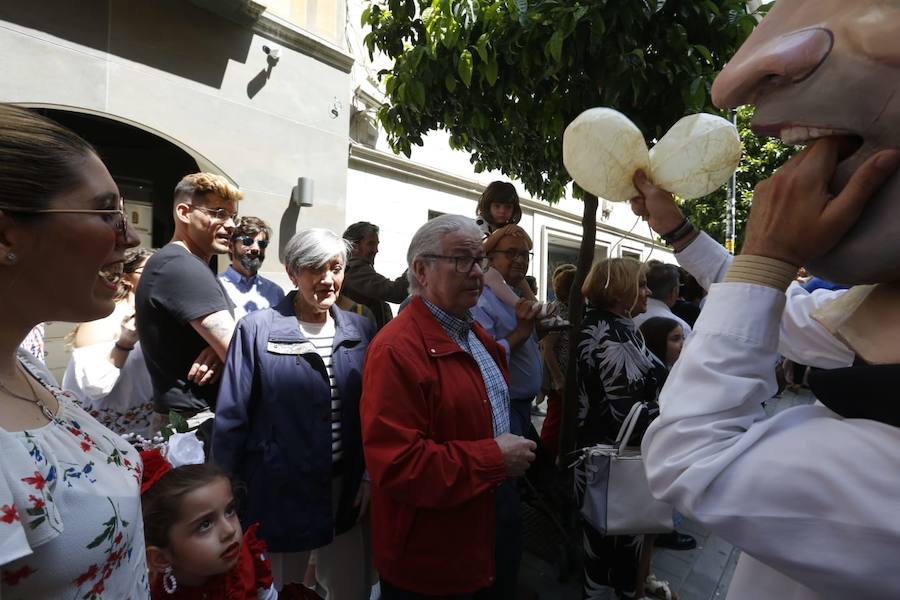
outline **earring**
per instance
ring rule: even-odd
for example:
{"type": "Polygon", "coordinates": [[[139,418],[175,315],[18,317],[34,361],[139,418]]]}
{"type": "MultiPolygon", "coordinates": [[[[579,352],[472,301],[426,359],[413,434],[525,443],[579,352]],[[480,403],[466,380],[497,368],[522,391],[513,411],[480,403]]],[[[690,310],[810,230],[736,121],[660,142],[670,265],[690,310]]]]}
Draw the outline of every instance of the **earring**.
{"type": "Polygon", "coordinates": [[[13,252],[9,252],[6,257],[9,262],[14,264],[17,260],[17,255],[13,252]]]}
{"type": "Polygon", "coordinates": [[[168,565],[165,569],[163,576],[163,586],[166,593],[171,595],[176,591],[177,587],[177,581],[172,571],[172,567],[168,565]]]}

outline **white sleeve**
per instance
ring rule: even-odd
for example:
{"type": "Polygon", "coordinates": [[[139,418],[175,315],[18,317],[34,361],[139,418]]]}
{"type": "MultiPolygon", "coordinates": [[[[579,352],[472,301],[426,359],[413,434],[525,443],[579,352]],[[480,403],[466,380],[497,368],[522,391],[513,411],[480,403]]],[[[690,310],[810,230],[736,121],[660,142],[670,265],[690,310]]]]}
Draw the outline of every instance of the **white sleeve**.
{"type": "MultiPolygon", "coordinates": [[[[787,291],[787,304],[782,315],[779,348],[779,353],[798,363],[821,368],[838,368],[852,365],[855,353],[830,333],[810,316],[815,309],[845,292],[839,291],[817,290],[811,294],[793,282],[787,291]]],[[[680,264],[693,276],[704,289],[709,289],[711,285],[723,279],[733,259],[726,249],[702,231],[695,240],[675,256],[680,264]]]]}
{"type": "Polygon", "coordinates": [[[121,371],[110,362],[109,355],[114,345],[110,342],[102,342],[92,345],[73,349],[68,366],[63,379],[63,388],[72,391],[87,405],[102,399],[109,394],[119,379],[121,371]]]}
{"type": "Polygon", "coordinates": [[[699,235],[690,244],[675,255],[679,265],[689,272],[697,281],[703,289],[708,290],[712,284],[721,281],[724,277],[734,257],[726,249],[707,234],[701,231],[699,235]]]}
{"type": "Polygon", "coordinates": [[[841,368],[853,365],[855,353],[810,316],[822,305],[832,301],[844,294],[847,290],[833,291],[822,289],[809,293],[796,282],[792,282],[786,293],[786,304],[781,319],[779,342],[779,353],[797,363],[825,369],[841,368]]]}
{"type": "Polygon", "coordinates": [[[671,503],[753,557],[827,597],[854,598],[862,590],[874,597],[900,597],[900,571],[896,567],[896,553],[900,543],[900,479],[893,476],[900,461],[900,432],[895,428],[869,420],[842,419],[823,406],[810,405],[791,408],[768,419],[760,404],[777,391],[773,372],[785,295],[771,288],[746,283],[714,284],[693,334],[661,393],[661,416],[650,425],[642,444],[648,479],[654,495],[671,503]]]}

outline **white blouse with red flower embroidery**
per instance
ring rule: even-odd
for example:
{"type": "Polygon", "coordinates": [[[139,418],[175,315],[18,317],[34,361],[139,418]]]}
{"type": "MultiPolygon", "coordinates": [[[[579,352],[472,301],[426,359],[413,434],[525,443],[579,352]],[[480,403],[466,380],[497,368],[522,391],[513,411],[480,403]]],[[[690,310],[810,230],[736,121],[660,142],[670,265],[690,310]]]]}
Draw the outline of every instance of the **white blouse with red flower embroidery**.
{"type": "Polygon", "coordinates": [[[15,432],[0,431],[0,595],[0,599],[71,598],[90,600],[102,598],[149,599],[139,487],[141,468],[140,457],[133,447],[92,418],[67,395],[34,370],[28,369],[59,401],[59,411],[51,423],[37,429],[15,432]]]}

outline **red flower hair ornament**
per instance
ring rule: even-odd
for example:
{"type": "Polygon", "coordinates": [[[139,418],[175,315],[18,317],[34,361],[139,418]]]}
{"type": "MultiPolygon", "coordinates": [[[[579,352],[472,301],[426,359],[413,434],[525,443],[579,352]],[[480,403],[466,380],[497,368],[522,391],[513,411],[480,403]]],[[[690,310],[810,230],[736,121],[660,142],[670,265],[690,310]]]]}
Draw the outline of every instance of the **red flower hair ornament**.
{"type": "Polygon", "coordinates": [[[141,451],[140,455],[143,461],[143,470],[140,491],[142,495],[166,473],[173,468],[169,461],[164,457],[159,448],[154,448],[149,450],[141,451]]]}
{"type": "Polygon", "coordinates": [[[191,464],[202,464],[205,458],[203,444],[197,437],[195,431],[185,433],[174,433],[161,445],[140,451],[144,466],[141,485],[141,495],[145,492],[166,473],[174,468],[191,464]]]}

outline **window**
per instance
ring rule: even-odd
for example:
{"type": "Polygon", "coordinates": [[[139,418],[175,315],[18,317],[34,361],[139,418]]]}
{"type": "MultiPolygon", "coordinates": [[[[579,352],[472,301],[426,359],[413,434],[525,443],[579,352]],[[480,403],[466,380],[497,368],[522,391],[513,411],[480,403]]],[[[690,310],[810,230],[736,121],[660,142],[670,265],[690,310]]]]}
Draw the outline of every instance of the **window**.
{"type": "Polygon", "coordinates": [[[346,2],[342,0],[267,0],[267,11],[280,17],[338,46],[344,47],[344,33],[346,10],[346,2]]]}
{"type": "Polygon", "coordinates": [[[626,249],[623,248],[620,255],[624,258],[632,258],[636,260],[641,261],[643,257],[639,251],[626,249]]]}
{"type": "MultiPolygon", "coordinates": [[[[570,239],[565,239],[554,236],[548,241],[548,255],[546,263],[546,300],[551,301],[556,299],[552,284],[553,273],[557,267],[563,264],[572,264],[577,265],[580,243],[576,238],[570,239]]],[[[608,248],[603,245],[596,245],[594,253],[594,262],[606,258],[608,253],[608,248]]]]}

